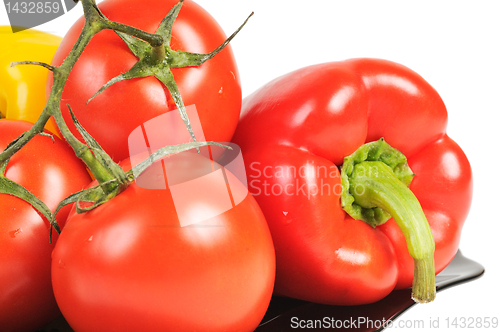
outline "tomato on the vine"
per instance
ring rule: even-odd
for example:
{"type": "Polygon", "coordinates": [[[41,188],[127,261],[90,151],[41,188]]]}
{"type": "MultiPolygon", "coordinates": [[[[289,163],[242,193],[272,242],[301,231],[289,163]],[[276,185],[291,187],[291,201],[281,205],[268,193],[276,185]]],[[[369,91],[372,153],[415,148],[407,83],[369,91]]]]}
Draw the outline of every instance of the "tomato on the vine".
{"type": "MultiPolygon", "coordinates": [[[[75,135],[79,136],[71,121],[67,105],[69,105],[83,126],[116,162],[129,157],[127,139],[131,131],[148,120],[177,108],[167,88],[155,77],[135,78],[118,82],[108,88],[87,103],[90,98],[111,79],[128,71],[138,60],[125,43],[115,32],[107,30],[100,32],[92,39],[72,70],[62,95],[61,108],[67,122],[75,135]]],[[[222,51],[200,66],[171,69],[185,106],[195,105],[207,141],[230,142],[237,124],[241,106],[241,89],[238,71],[233,54],[228,44],[222,51]]],[[[170,45],[171,49],[207,54],[211,52],[224,42],[226,38],[224,32],[218,24],[207,12],[194,2],[185,0],[173,25],[170,45]]],[[[99,3],[100,10],[111,20],[126,24],[148,32],[154,33],[165,16],[178,1],[174,0],[118,0],[99,3]]],[[[53,60],[53,65],[60,65],[70,51],[83,27],[84,22],[83,17],[73,25],[64,38],[53,60]]]]}
{"type": "MultiPolygon", "coordinates": [[[[243,201],[232,208],[206,220],[182,225],[171,189],[143,189],[133,182],[126,190],[108,202],[88,212],[80,214],[72,212],[54,250],[52,268],[54,293],[62,313],[72,327],[78,331],[254,331],[266,312],[273,290],[275,269],[274,249],[269,230],[260,208],[253,197],[246,191],[243,201]]],[[[184,203],[188,219],[197,220],[218,209],[218,203],[199,197],[198,192],[209,192],[212,197],[217,183],[209,176],[196,191],[183,190],[182,194],[189,196],[184,203]]],[[[193,152],[164,160],[165,169],[173,176],[168,178],[169,183],[183,181],[197,176],[206,160],[193,152]]]]}
{"type": "MultiPolygon", "coordinates": [[[[6,194],[0,194],[0,323],[0,331],[33,331],[49,322],[60,314],[52,291],[50,270],[51,264],[51,254],[58,235],[54,232],[51,245],[49,241],[49,221],[41,217],[33,207],[19,198],[6,194]]],[[[39,135],[35,137],[10,159],[6,167],[5,176],[23,186],[40,199],[53,211],[61,200],[86,186],[91,181],[85,167],[64,142],[56,137],[52,138],[39,135]]],[[[0,151],[4,150],[9,143],[31,127],[30,123],[24,121],[3,119],[0,122],[0,151]]],[[[70,210],[64,207],[57,216],[58,223],[62,227],[70,210]]]]}

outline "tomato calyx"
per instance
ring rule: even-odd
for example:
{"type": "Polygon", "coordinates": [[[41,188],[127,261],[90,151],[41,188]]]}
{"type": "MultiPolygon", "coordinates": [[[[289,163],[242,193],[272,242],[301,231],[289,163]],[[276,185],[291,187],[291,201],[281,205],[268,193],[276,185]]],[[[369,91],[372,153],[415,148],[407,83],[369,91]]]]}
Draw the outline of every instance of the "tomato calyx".
{"type": "MultiPolygon", "coordinates": [[[[60,228],[55,219],[54,215],[46,205],[46,204],[28,190],[19,184],[11,180],[4,176],[4,169],[2,169],[2,174],[0,174],[0,194],[8,194],[14,196],[23,200],[29,203],[37,212],[45,217],[49,222],[52,227],[60,234],[60,228]]],[[[52,243],[52,238],[50,235],[49,243],[52,243]]]]}
{"type": "Polygon", "coordinates": [[[76,213],[82,213],[87,212],[105,203],[123,191],[149,167],[157,161],[170,155],[179,153],[193,149],[198,149],[203,146],[214,145],[225,148],[232,149],[231,147],[215,142],[191,142],[183,144],[168,146],[158,149],[143,161],[126,172],[122,170],[123,176],[121,180],[115,178],[104,183],[100,183],[97,185],[83,190],[71,195],[62,201],[55,210],[55,216],[61,208],[69,204],[76,203],[76,213]],[[112,186],[111,190],[106,186],[112,186]]]}
{"type": "Polygon", "coordinates": [[[251,13],[239,28],[214,50],[207,54],[203,54],[188,52],[180,50],[173,50],[170,46],[172,27],[182,7],[183,1],[179,1],[169,12],[160,24],[154,35],[160,36],[162,41],[160,44],[148,42],[119,31],[115,31],[121,39],[125,42],[129,49],[139,60],[126,72],[115,77],[110,80],[95,93],[86,103],[90,102],[110,86],[118,82],[130,79],[153,76],[163,83],[168,90],[193,141],[197,142],[178,87],[171,70],[173,68],[193,67],[201,65],[215,56],[230,42],[249,20],[253,13],[251,13]]]}
{"type": "MultiPolygon", "coordinates": [[[[7,165],[10,160],[9,159],[1,164],[0,165],[0,194],[8,194],[14,196],[23,200],[30,204],[37,212],[48,220],[50,224],[56,231],[60,233],[60,228],[56,221],[55,216],[52,212],[43,201],[42,201],[23,186],[9,179],[5,176],[7,165]]],[[[52,233],[49,237],[49,242],[52,243],[52,233]]],[[[50,134],[42,136],[50,136],[54,140],[50,134]]]]}
{"type": "Polygon", "coordinates": [[[214,145],[231,149],[230,147],[214,142],[192,142],[176,145],[166,146],[157,150],[140,163],[130,170],[126,172],[108,156],[98,143],[83,127],[76,118],[70,107],[68,108],[73,121],[77,129],[84,139],[88,147],[100,165],[106,165],[106,172],[110,171],[113,177],[105,182],[100,181],[98,185],[88,188],[69,196],[59,204],[54,215],[63,207],[69,204],[76,203],[76,209],[77,213],[83,213],[91,210],[107,202],[123,191],[144,171],[155,162],[169,155],[182,152],[191,149],[198,149],[203,146],[214,145]]]}
{"type": "Polygon", "coordinates": [[[352,154],[344,159],[341,176],[342,188],[341,201],[343,209],[353,218],[364,221],[374,227],[382,224],[392,217],[396,222],[405,237],[409,253],[414,260],[414,275],[412,291],[412,297],[416,302],[424,303],[433,301],[436,295],[435,280],[434,255],[435,244],[431,230],[421,206],[418,200],[408,187],[414,175],[407,163],[406,157],[399,151],[391,147],[382,137],[380,140],[363,145],[352,154]]]}

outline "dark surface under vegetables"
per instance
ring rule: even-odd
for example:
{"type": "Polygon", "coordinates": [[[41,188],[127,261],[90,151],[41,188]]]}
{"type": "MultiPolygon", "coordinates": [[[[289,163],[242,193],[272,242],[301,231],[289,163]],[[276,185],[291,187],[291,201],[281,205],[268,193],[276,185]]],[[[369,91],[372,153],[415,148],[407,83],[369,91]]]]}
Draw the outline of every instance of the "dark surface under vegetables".
{"type": "MultiPolygon", "coordinates": [[[[411,289],[395,290],[383,300],[371,304],[356,306],[338,306],[324,305],[293,299],[277,297],[273,298],[266,314],[256,332],[268,332],[298,330],[291,327],[291,318],[296,317],[300,320],[321,320],[325,317],[333,317],[337,320],[348,320],[354,317],[365,317],[373,321],[391,320],[393,321],[415,304],[411,297],[411,289]]],[[[483,275],[485,270],[482,265],[465,257],[459,250],[454,259],[436,278],[437,292],[471,281],[483,275]]],[[[74,332],[65,320],[61,317],[37,332],[74,332]]],[[[351,331],[380,331],[385,328],[376,330],[365,327],[345,329],[351,331]]],[[[313,329],[306,329],[312,332],[313,329]]],[[[341,331],[344,329],[335,329],[341,331]]]]}

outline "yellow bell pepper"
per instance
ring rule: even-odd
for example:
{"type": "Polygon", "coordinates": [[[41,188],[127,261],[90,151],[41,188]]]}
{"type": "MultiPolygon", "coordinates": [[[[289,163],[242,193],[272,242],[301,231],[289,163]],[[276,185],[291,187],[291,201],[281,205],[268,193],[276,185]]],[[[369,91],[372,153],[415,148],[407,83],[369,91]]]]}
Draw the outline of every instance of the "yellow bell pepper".
{"type": "MultiPolygon", "coordinates": [[[[34,123],[44,108],[46,101],[45,93],[48,69],[35,65],[18,65],[11,67],[10,63],[29,60],[50,64],[53,57],[62,39],[61,37],[33,29],[29,29],[14,33],[10,26],[0,26],[0,43],[1,47],[0,58],[0,118],[23,120],[34,123]]],[[[55,134],[59,133],[52,118],[44,127],[55,134]]]]}

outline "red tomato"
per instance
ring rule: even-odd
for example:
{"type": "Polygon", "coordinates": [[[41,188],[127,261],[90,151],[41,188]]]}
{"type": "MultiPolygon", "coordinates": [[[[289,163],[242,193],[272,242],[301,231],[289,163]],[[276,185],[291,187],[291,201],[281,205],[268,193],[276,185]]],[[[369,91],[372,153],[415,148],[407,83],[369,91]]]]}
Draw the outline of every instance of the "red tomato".
{"type": "MultiPolygon", "coordinates": [[[[155,77],[139,78],[118,82],[107,89],[87,104],[88,100],[105,84],[114,77],[127,71],[138,61],[122,40],[113,31],[102,31],[94,37],[79,59],[70,75],[62,96],[61,108],[66,121],[76,136],[80,137],[73,125],[66,104],[69,104],[83,126],[116,162],[129,157],[127,138],[131,131],[148,120],[166,112],[177,109],[166,87],[155,77]]],[[[241,106],[241,89],[238,72],[232,51],[227,47],[214,57],[198,67],[174,68],[172,71],[185,105],[195,105],[207,141],[229,142],[237,125],[241,106]]],[[[171,45],[171,49],[200,53],[209,53],[219,46],[226,38],[224,32],[212,17],[196,3],[186,0],[173,26],[171,45]]],[[[155,32],[159,24],[172,7],[176,4],[178,0],[150,0],[146,2],[137,0],[118,0],[101,2],[98,7],[110,19],[133,26],[151,33],[155,32]]],[[[64,38],[53,60],[53,65],[60,65],[70,51],[82,29],[84,21],[79,19],[64,38]]]]}
{"type": "MultiPolygon", "coordinates": [[[[60,314],[52,291],[50,274],[51,254],[58,234],[54,231],[53,244],[49,244],[49,222],[41,217],[28,203],[16,197],[0,193],[0,283],[1,287],[0,298],[0,330],[4,332],[11,331],[33,331],[49,322],[60,314]]],[[[84,187],[90,182],[90,178],[83,164],[74,155],[73,151],[61,140],[54,136],[54,144],[50,137],[39,136],[35,137],[17,153],[13,156],[7,166],[6,177],[24,186],[40,199],[53,211],[61,200],[84,187]]],[[[30,128],[31,124],[23,121],[2,119],[0,123],[0,151],[4,150],[8,143],[30,128]]],[[[62,228],[69,211],[69,207],[61,210],[56,218],[62,228]]]]}
{"type": "MultiPolygon", "coordinates": [[[[267,309],[273,290],[275,267],[274,249],[268,227],[259,206],[248,192],[243,201],[231,209],[207,220],[181,227],[170,189],[156,190],[141,188],[134,182],[123,192],[105,204],[87,213],[81,214],[72,213],[54,251],[52,268],[54,292],[64,317],[76,331],[253,331],[261,321],[267,309]]],[[[169,183],[191,177],[200,170],[200,158],[196,153],[164,162],[169,173],[176,169],[175,179],[168,178],[169,183]]],[[[212,192],[216,184],[208,179],[196,192],[182,191],[190,197],[187,210],[191,219],[218,208],[217,204],[197,197],[197,192],[212,192]]]]}

